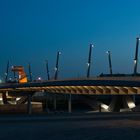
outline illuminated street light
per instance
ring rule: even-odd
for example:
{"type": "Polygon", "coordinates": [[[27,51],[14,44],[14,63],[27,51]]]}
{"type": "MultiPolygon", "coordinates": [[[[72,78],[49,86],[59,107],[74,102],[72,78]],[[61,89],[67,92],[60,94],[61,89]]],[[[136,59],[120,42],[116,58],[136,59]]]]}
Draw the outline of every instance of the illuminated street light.
{"type": "Polygon", "coordinates": [[[108,54],[109,68],[111,76],[112,74],[112,69],[111,56],[111,52],[109,51],[105,52],[108,54]]]}
{"type": "Polygon", "coordinates": [[[137,37],[136,40],[136,48],[135,52],[134,65],[134,75],[137,75],[137,71],[138,59],[138,50],[140,38],[137,37]]]}
{"type": "Polygon", "coordinates": [[[56,81],[58,77],[59,65],[59,57],[61,54],[62,53],[58,51],[57,54],[56,65],[55,70],[55,74],[54,78],[56,81]]]}
{"type": "Polygon", "coordinates": [[[88,68],[90,64],[88,62],[87,64],[88,68]]]}
{"type": "Polygon", "coordinates": [[[136,62],[138,61],[134,60],[134,64],[136,64],[136,62]]]}
{"type": "Polygon", "coordinates": [[[91,60],[92,48],[95,46],[92,44],[90,44],[89,54],[87,66],[87,78],[91,77],[90,76],[90,72],[91,64],[91,60]]]}
{"type": "Polygon", "coordinates": [[[40,81],[43,79],[40,77],[38,77],[37,80],[40,81]]]}

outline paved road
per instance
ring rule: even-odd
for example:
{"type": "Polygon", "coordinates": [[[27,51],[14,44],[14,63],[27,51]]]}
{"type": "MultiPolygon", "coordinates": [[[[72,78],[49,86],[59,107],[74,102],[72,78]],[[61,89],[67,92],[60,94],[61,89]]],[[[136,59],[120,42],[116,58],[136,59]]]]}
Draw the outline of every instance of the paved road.
{"type": "Polygon", "coordinates": [[[42,140],[97,140],[116,140],[121,139],[134,140],[139,140],[140,138],[140,114],[138,113],[132,113],[124,114],[126,113],[121,114],[117,113],[103,113],[99,114],[93,113],[95,114],[75,114],[69,115],[65,114],[59,115],[36,115],[29,116],[23,115],[16,115],[18,116],[13,115],[7,116],[9,115],[4,115],[0,116],[0,139],[3,140],[3,139],[8,140],[42,140]]]}

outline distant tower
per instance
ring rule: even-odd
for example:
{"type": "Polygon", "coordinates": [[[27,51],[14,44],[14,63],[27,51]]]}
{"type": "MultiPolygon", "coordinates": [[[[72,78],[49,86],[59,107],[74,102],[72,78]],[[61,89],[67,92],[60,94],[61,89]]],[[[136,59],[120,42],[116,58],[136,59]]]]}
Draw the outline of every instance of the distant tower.
{"type": "Polygon", "coordinates": [[[92,49],[94,46],[93,44],[90,44],[89,54],[87,66],[88,66],[87,69],[87,78],[91,77],[90,76],[91,63],[91,59],[92,49]]]}

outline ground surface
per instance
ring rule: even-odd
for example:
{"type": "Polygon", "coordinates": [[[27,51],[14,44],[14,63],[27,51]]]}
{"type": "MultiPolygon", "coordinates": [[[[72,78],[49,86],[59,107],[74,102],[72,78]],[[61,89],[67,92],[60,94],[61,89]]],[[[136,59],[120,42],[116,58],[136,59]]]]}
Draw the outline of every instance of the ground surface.
{"type": "Polygon", "coordinates": [[[29,116],[25,115],[1,115],[0,118],[0,140],[116,140],[120,139],[135,140],[139,140],[140,138],[140,114],[138,113],[94,113],[90,114],[74,114],[70,115],[66,114],[40,115],[33,115],[29,116]]]}

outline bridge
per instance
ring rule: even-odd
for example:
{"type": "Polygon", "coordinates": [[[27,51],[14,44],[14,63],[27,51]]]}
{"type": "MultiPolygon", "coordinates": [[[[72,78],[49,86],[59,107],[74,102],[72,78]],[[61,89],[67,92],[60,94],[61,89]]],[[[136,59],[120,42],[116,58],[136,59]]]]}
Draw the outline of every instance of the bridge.
{"type": "Polygon", "coordinates": [[[86,94],[97,95],[131,95],[140,94],[140,77],[97,77],[95,78],[76,79],[60,80],[54,80],[39,82],[18,83],[8,83],[0,84],[0,92],[3,93],[6,91],[10,93],[10,92],[14,92],[16,94],[19,92],[27,92],[25,93],[32,92],[41,92],[39,91],[52,93],[69,94],[83,94],[88,95],[86,94]]]}
{"type": "MultiPolygon", "coordinates": [[[[139,95],[140,93],[140,77],[136,76],[129,76],[127,77],[101,77],[74,79],[58,80],[40,81],[36,82],[18,83],[6,83],[0,84],[0,92],[3,96],[8,95],[16,97],[25,96],[27,96],[28,105],[28,109],[30,113],[31,111],[31,97],[34,93],[39,92],[43,92],[55,95],[56,94],[68,94],[69,96],[68,104],[69,106],[69,112],[71,112],[71,95],[117,95],[113,97],[111,102],[109,106],[102,104],[101,103],[101,107],[105,107],[105,108],[110,110],[111,111],[117,111],[120,109],[119,104],[127,104],[128,108],[133,108],[135,107],[135,103],[133,100],[132,95],[139,95]]],[[[56,99],[54,99],[55,103],[56,105],[56,99]]]]}

